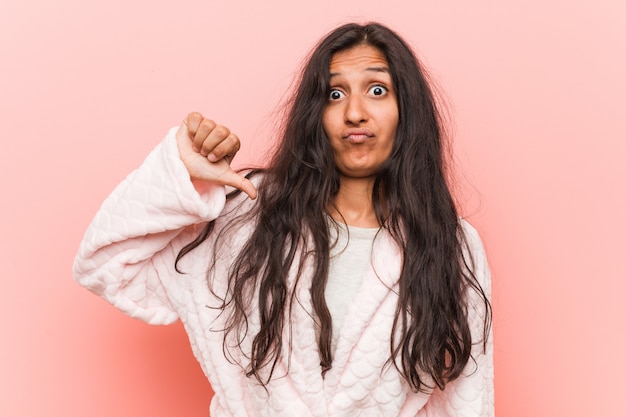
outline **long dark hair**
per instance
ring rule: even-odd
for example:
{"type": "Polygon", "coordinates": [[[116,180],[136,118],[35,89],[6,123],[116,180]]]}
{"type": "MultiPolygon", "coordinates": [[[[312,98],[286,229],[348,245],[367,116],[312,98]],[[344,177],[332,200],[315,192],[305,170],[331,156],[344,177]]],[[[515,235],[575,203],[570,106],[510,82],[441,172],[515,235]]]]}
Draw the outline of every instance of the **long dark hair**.
{"type": "MultiPolygon", "coordinates": [[[[228,296],[224,298],[221,308],[230,312],[225,335],[234,334],[240,344],[247,331],[250,314],[257,314],[261,329],[253,338],[246,373],[265,385],[271,377],[275,366],[284,349],[282,336],[294,302],[295,288],[299,285],[300,274],[288,285],[287,278],[294,267],[300,271],[306,258],[313,265],[310,290],[317,329],[321,371],[325,372],[332,367],[331,343],[332,321],[324,296],[329,266],[330,246],[328,214],[340,185],[329,142],[322,125],[322,115],[330,94],[329,67],[333,54],[358,45],[369,45],[379,49],[387,59],[398,103],[399,119],[392,152],[375,179],[372,197],[377,220],[402,249],[403,261],[399,284],[399,298],[393,324],[389,359],[415,391],[429,387],[420,373],[425,373],[441,389],[450,381],[458,377],[470,359],[473,341],[468,318],[467,290],[476,291],[485,306],[483,344],[487,339],[490,323],[490,304],[470,268],[471,259],[464,259],[464,249],[467,244],[446,179],[444,135],[441,116],[424,70],[406,42],[390,29],[376,22],[364,25],[348,24],[337,28],[324,38],[311,53],[305,64],[282,127],[282,137],[267,168],[260,179],[258,202],[236,222],[227,227],[235,228],[244,221],[254,221],[255,228],[232,264],[228,279],[228,296]],[[258,311],[248,311],[253,300],[258,311]],[[270,371],[262,378],[261,370],[267,367],[270,371]]],[[[195,240],[182,249],[176,261],[202,243],[211,233],[216,223],[210,222],[195,240]]]]}

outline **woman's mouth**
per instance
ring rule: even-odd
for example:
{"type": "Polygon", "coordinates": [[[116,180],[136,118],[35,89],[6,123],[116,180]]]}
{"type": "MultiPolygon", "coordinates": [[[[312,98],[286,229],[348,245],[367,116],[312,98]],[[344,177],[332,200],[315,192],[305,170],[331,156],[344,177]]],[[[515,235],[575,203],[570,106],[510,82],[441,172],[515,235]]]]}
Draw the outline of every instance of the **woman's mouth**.
{"type": "Polygon", "coordinates": [[[369,129],[365,128],[351,128],[343,132],[342,137],[343,140],[356,144],[362,143],[371,138],[375,136],[373,131],[369,129]]]}

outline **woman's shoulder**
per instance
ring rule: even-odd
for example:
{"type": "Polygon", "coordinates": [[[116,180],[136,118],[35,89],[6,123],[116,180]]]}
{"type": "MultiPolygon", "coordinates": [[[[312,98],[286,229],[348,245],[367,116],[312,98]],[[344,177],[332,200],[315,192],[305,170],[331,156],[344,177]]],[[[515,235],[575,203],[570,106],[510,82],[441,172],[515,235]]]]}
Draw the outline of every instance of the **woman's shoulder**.
{"type": "Polygon", "coordinates": [[[467,245],[469,250],[473,253],[475,251],[484,252],[482,240],[478,231],[466,218],[459,218],[459,223],[462,235],[467,245]]]}
{"type": "Polygon", "coordinates": [[[462,241],[465,259],[483,289],[487,292],[491,286],[491,276],[484,244],[477,229],[471,223],[462,217],[459,221],[462,233],[462,241]]]}

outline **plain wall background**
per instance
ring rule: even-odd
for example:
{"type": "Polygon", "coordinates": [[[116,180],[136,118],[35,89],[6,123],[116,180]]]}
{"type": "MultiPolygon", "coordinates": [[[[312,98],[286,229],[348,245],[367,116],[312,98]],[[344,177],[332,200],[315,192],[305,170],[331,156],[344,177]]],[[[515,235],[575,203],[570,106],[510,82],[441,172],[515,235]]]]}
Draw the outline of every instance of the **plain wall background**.
{"type": "Polygon", "coordinates": [[[490,258],[494,278],[496,409],[499,417],[546,416],[626,416],[626,284],[626,253],[624,217],[626,210],[626,4],[623,0],[429,1],[364,0],[299,2],[280,0],[257,2],[181,0],[176,2],[107,0],[4,0],[0,5],[0,125],[2,129],[0,231],[1,283],[0,416],[208,416],[210,389],[193,357],[181,326],[152,327],[126,317],[73,282],[71,264],[83,232],[104,198],[190,110],[198,110],[233,129],[242,139],[244,148],[236,162],[257,161],[272,140],[273,113],[311,46],[331,28],[348,21],[378,20],[393,27],[415,47],[450,101],[464,210],[483,236],[490,258]]]}

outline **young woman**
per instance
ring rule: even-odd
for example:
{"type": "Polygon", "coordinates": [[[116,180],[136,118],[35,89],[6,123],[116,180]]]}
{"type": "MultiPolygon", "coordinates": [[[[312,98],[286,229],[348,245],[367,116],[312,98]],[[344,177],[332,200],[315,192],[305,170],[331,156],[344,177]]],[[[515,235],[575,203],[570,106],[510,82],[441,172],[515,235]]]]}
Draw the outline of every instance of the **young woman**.
{"type": "Polygon", "coordinates": [[[490,336],[489,271],[478,233],[459,217],[446,180],[443,133],[440,116],[424,73],[410,48],[396,33],[379,24],[347,24],[331,32],[315,47],[305,66],[283,127],[281,142],[267,167],[240,175],[228,165],[241,144],[234,133],[197,113],[190,113],[104,203],[87,232],[76,259],[74,270],[77,281],[130,315],[154,324],[183,321],[195,354],[216,393],[211,404],[211,416],[492,416],[493,412],[492,347],[490,336]]]}

